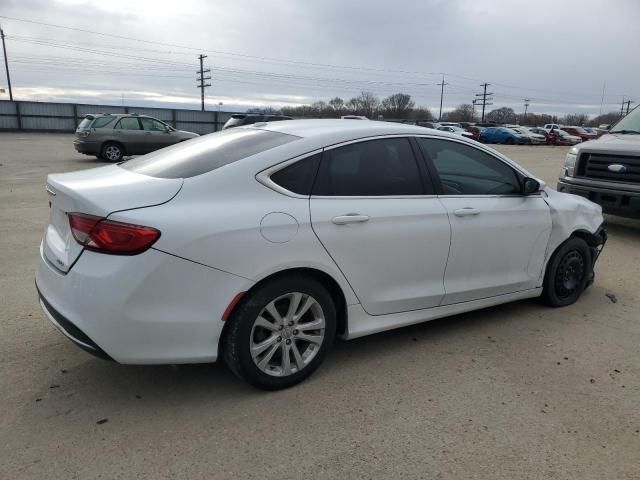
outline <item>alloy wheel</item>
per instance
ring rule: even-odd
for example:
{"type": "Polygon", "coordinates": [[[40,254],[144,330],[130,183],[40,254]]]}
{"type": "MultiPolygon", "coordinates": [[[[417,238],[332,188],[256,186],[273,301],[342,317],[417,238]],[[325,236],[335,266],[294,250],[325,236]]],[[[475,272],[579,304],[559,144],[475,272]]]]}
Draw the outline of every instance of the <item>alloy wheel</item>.
{"type": "Polygon", "coordinates": [[[105,152],[105,156],[108,160],[115,161],[120,159],[121,157],[121,152],[120,148],[114,145],[110,145],[106,147],[105,152]]]}
{"type": "Polygon", "coordinates": [[[254,363],[261,371],[271,376],[282,377],[288,376],[301,371],[308,365],[318,353],[324,341],[325,335],[325,315],[318,301],[310,295],[297,292],[293,292],[281,296],[273,300],[266,305],[255,320],[250,334],[250,352],[254,363]]]}

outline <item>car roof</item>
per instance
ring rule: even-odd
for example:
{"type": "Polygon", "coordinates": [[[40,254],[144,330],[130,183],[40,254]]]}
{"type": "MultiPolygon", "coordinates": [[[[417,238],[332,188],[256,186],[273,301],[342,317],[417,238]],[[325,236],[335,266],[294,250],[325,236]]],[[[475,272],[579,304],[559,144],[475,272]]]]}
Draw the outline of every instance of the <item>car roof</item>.
{"type": "Polygon", "coordinates": [[[354,139],[385,135],[431,135],[457,139],[459,137],[448,132],[440,131],[423,127],[399,123],[379,121],[355,122],[344,119],[311,119],[307,120],[292,120],[269,123],[260,123],[240,128],[256,128],[293,135],[308,139],[318,139],[319,143],[327,145],[347,141],[354,139]]]}

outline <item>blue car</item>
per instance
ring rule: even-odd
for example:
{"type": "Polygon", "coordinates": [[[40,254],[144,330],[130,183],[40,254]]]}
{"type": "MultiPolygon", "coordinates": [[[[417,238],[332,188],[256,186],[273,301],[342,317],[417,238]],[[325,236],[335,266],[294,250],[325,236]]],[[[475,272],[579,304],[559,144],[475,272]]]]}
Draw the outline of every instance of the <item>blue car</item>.
{"type": "Polygon", "coordinates": [[[480,141],[486,143],[513,144],[524,144],[528,143],[527,138],[511,129],[504,127],[489,127],[484,129],[483,129],[480,135],[480,141]]]}

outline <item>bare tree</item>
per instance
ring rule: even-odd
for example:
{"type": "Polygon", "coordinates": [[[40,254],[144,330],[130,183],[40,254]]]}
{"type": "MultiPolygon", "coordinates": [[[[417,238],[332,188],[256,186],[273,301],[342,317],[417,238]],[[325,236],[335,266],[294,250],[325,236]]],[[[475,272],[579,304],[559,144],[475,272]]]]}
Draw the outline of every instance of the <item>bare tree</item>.
{"type": "Polygon", "coordinates": [[[460,104],[457,108],[450,112],[443,114],[443,120],[447,121],[456,122],[474,122],[476,118],[473,105],[469,104],[460,104]]]}
{"type": "Polygon", "coordinates": [[[337,117],[338,117],[344,114],[345,110],[345,103],[343,99],[339,97],[334,97],[328,102],[337,117]]]}
{"type": "Polygon", "coordinates": [[[488,122],[501,123],[513,123],[516,121],[516,117],[515,113],[513,109],[508,107],[503,107],[490,111],[485,117],[488,122]]]}
{"type": "Polygon", "coordinates": [[[434,117],[431,112],[427,107],[416,107],[410,112],[408,116],[410,119],[428,121],[433,121],[434,117]]]}
{"type": "Polygon", "coordinates": [[[382,100],[381,105],[383,114],[390,118],[404,118],[413,110],[415,103],[408,94],[400,93],[396,93],[382,100]]]}
{"type": "Polygon", "coordinates": [[[620,111],[613,111],[615,112],[604,113],[606,114],[599,115],[594,118],[589,122],[591,126],[607,125],[611,125],[616,122],[620,119],[620,111]]]}
{"type": "MultiPolygon", "coordinates": [[[[356,114],[363,115],[367,116],[369,118],[373,118],[376,113],[380,103],[378,98],[372,92],[366,91],[362,91],[360,95],[355,99],[356,103],[356,114]]],[[[350,102],[354,100],[353,98],[350,102]]]]}
{"type": "Polygon", "coordinates": [[[571,125],[580,126],[585,125],[588,121],[588,116],[584,114],[579,114],[576,113],[572,114],[567,114],[561,119],[561,123],[567,125],[571,125]]]}

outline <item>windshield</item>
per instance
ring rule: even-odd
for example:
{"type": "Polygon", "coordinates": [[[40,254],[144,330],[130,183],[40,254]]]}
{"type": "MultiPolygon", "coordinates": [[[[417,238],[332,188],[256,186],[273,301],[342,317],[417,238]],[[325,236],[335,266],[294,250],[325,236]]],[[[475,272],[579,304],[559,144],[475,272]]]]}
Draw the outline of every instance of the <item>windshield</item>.
{"type": "Polygon", "coordinates": [[[640,133],[640,110],[637,106],[628,114],[617,123],[610,129],[609,133],[640,133]]]}

